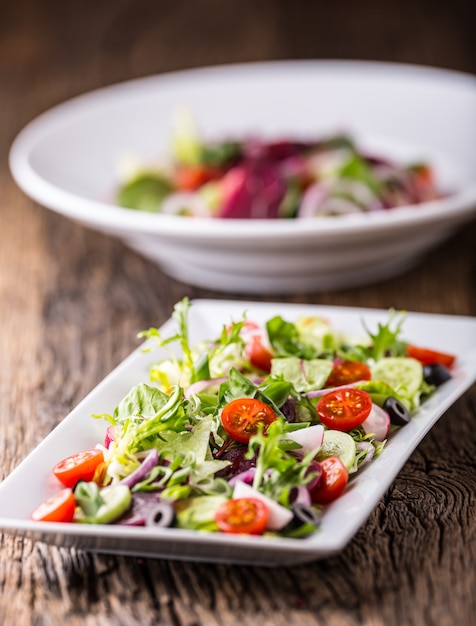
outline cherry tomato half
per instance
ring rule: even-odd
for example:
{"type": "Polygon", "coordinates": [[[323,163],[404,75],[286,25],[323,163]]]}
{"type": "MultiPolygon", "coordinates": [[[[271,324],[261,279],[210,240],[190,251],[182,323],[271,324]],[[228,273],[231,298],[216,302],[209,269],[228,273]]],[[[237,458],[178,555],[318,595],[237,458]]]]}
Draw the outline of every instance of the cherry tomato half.
{"type": "Polygon", "coordinates": [[[348,480],[348,472],[341,460],[337,457],[330,457],[320,462],[322,469],[322,473],[319,482],[311,491],[311,501],[317,504],[328,504],[340,496],[346,487],[348,480]]]}
{"type": "Polygon", "coordinates": [[[93,479],[97,468],[104,460],[102,451],[98,449],[93,449],[74,454],[64,459],[55,465],[53,469],[54,474],[66,487],[74,487],[80,479],[89,482],[93,479]]]}
{"type": "Polygon", "coordinates": [[[269,349],[263,344],[262,338],[258,335],[252,335],[246,345],[245,352],[252,366],[265,372],[271,372],[271,362],[273,355],[269,349]]]}
{"type": "Polygon", "coordinates": [[[370,414],[372,407],[372,399],[368,393],[360,389],[349,387],[342,387],[329,392],[322,396],[317,403],[317,412],[322,423],[326,426],[331,429],[347,432],[361,425],[370,414]]]}
{"type": "Polygon", "coordinates": [[[419,200],[429,200],[437,198],[438,194],[435,182],[434,172],[428,165],[422,165],[413,168],[410,172],[411,177],[410,181],[414,188],[419,200]]]}
{"type": "Polygon", "coordinates": [[[407,356],[415,359],[426,365],[431,364],[438,363],[450,369],[454,365],[456,358],[454,355],[437,351],[430,349],[410,344],[406,345],[406,352],[407,356]]]}
{"type": "Polygon", "coordinates": [[[326,387],[333,387],[351,384],[361,380],[371,380],[371,369],[364,363],[353,361],[341,361],[334,364],[332,372],[326,382],[326,387]]]}
{"type": "Polygon", "coordinates": [[[242,443],[248,443],[251,437],[257,433],[259,425],[262,424],[265,428],[277,418],[276,414],[269,405],[259,400],[250,398],[240,398],[232,401],[223,408],[221,415],[221,420],[223,427],[229,436],[242,443]]]}
{"type": "Polygon", "coordinates": [[[175,172],[174,179],[174,184],[177,189],[181,191],[194,191],[206,183],[218,176],[219,172],[217,169],[207,166],[198,164],[196,165],[182,166],[175,172]]]}
{"type": "Polygon", "coordinates": [[[228,500],[219,506],[215,514],[215,520],[220,531],[227,533],[261,535],[265,530],[268,522],[269,514],[268,508],[261,500],[254,498],[239,498],[228,500]]]}
{"type": "Polygon", "coordinates": [[[31,517],[34,521],[67,522],[65,523],[72,522],[74,516],[76,504],[74,495],[72,489],[68,488],[65,488],[44,502],[32,512],[31,517]]]}

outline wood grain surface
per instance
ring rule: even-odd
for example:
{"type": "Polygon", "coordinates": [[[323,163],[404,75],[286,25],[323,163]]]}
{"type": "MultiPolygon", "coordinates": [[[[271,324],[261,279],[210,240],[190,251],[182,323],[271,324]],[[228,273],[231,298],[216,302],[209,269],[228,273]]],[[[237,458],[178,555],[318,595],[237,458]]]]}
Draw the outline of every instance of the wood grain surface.
{"type": "MultiPolygon", "coordinates": [[[[222,294],[191,287],[168,278],[160,269],[112,239],[87,230],[34,204],[15,186],[8,171],[7,154],[13,138],[25,123],[47,108],[84,91],[137,76],[208,64],[282,58],[365,58],[428,64],[476,73],[470,3],[433,4],[402,1],[397,5],[373,2],[319,2],[184,0],[77,2],[19,0],[14,3],[0,1],[0,480],[7,476],[89,391],[137,345],[136,332],[153,325],[160,325],[169,317],[173,304],[184,296],[245,299],[247,294],[222,294]]],[[[474,386],[446,413],[418,447],[366,523],[340,556],[301,566],[276,569],[192,563],[101,555],[37,543],[0,533],[0,624],[7,626],[106,625],[243,626],[318,625],[335,626],[470,625],[476,614],[475,588],[476,392],[474,386]]],[[[417,268],[387,282],[340,291],[267,298],[261,300],[386,308],[475,316],[476,312],[476,225],[474,221],[424,258],[417,268]]]]}

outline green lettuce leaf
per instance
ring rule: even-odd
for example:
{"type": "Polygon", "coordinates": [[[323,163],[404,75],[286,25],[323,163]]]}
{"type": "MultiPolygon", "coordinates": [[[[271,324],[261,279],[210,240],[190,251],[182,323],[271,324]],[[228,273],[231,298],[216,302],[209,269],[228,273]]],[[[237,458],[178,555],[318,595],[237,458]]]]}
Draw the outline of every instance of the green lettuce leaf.
{"type": "Polygon", "coordinates": [[[291,382],[297,392],[306,392],[323,388],[333,368],[332,362],[325,359],[319,359],[303,360],[296,357],[286,357],[272,359],[272,365],[271,374],[274,376],[280,376],[287,381],[291,382]]]}

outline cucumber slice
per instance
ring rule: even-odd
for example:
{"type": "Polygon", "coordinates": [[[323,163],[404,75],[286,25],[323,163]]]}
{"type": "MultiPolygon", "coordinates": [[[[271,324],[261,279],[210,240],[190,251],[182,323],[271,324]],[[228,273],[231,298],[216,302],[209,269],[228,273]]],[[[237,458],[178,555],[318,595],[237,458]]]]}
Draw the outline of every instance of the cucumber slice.
{"type": "Polygon", "coordinates": [[[348,434],[344,432],[333,430],[326,430],[324,434],[324,438],[322,446],[316,458],[317,462],[334,456],[338,456],[348,471],[352,469],[355,463],[356,451],[356,444],[353,438],[348,434]]]}
{"type": "Polygon", "coordinates": [[[102,502],[95,514],[91,516],[83,516],[77,515],[74,520],[82,523],[103,524],[107,524],[113,522],[127,511],[131,504],[132,498],[130,490],[126,485],[115,485],[103,488],[100,492],[102,502]]]}
{"type": "Polygon", "coordinates": [[[399,394],[407,399],[415,406],[418,404],[418,396],[423,380],[423,368],[420,362],[415,359],[407,357],[387,357],[376,362],[372,368],[372,379],[384,381],[388,384],[399,394]]]}

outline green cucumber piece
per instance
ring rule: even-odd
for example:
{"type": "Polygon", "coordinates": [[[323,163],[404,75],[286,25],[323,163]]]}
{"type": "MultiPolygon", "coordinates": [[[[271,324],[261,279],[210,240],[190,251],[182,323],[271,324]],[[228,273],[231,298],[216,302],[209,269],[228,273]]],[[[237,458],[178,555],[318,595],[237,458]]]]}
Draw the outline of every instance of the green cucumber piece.
{"type": "Polygon", "coordinates": [[[102,502],[94,515],[88,516],[84,516],[80,514],[75,517],[75,521],[83,523],[98,524],[107,524],[113,522],[123,515],[129,509],[132,499],[130,488],[125,485],[115,485],[101,489],[100,494],[102,502]]]}
{"type": "Polygon", "coordinates": [[[324,434],[323,444],[316,458],[317,461],[321,461],[327,458],[335,456],[339,457],[342,462],[349,472],[355,464],[356,450],[356,445],[354,439],[348,434],[344,432],[333,430],[326,430],[324,434]]]}

